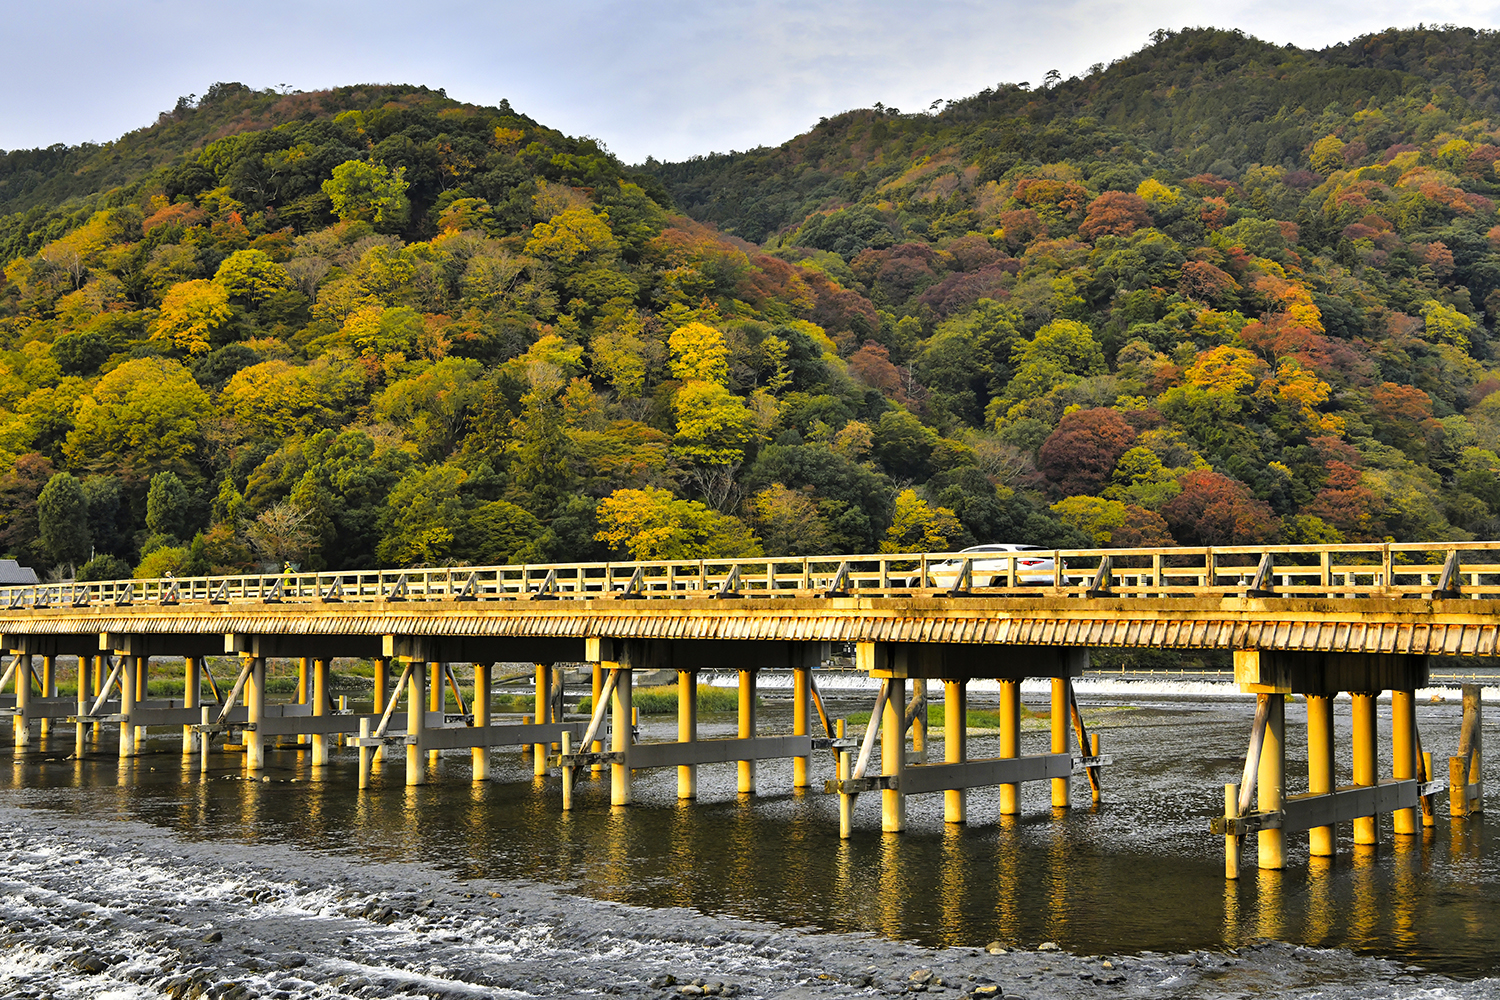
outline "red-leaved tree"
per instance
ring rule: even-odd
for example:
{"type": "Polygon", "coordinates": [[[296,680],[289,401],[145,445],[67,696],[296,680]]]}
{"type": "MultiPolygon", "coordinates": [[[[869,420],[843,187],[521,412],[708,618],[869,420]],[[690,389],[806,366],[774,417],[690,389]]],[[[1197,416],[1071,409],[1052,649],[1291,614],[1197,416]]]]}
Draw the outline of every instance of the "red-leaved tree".
{"type": "Polygon", "coordinates": [[[1100,195],[1089,204],[1086,217],[1079,227],[1079,236],[1084,239],[1093,240],[1104,235],[1128,236],[1136,230],[1150,226],[1152,220],[1145,200],[1137,194],[1118,191],[1109,191],[1100,195]]]}
{"type": "Polygon", "coordinates": [[[1137,432],[1117,411],[1103,408],[1076,411],[1065,416],[1040,448],[1039,457],[1042,471],[1058,488],[1061,496],[1094,495],[1107,483],[1121,456],[1134,442],[1137,432]]]}
{"type": "Polygon", "coordinates": [[[1173,536],[1181,543],[1191,545],[1254,544],[1275,541],[1281,526],[1269,504],[1254,498],[1247,486],[1237,480],[1209,470],[1195,470],[1180,477],[1182,492],[1165,505],[1162,512],[1173,536]]]}

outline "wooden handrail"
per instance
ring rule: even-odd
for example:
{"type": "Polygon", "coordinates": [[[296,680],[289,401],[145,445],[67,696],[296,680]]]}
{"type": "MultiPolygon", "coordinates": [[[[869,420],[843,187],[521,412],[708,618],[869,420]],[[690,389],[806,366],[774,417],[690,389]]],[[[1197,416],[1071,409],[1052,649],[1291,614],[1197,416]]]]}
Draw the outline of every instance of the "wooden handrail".
{"type": "Polygon", "coordinates": [[[568,601],[624,597],[637,600],[680,599],[729,591],[750,599],[892,597],[968,599],[1010,595],[1092,596],[1117,599],[1198,596],[1225,597],[1274,592],[1275,597],[1467,599],[1500,599],[1500,541],[1310,545],[1108,548],[982,553],[904,553],[615,562],[587,562],[423,569],[362,570],[24,585],[0,588],[0,612],[82,607],[153,608],[163,604],[318,603],[332,593],[343,605],[387,601],[480,603],[545,597],[568,601]]]}

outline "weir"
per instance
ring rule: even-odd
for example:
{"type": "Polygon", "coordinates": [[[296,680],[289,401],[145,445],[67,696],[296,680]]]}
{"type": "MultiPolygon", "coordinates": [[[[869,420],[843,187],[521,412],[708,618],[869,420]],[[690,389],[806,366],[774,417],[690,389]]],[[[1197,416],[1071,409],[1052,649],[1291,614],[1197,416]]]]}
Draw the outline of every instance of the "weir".
{"type": "MultiPolygon", "coordinates": [[[[360,787],[367,787],[374,762],[404,756],[407,785],[423,784],[437,753],[467,749],[475,782],[488,780],[490,751],[513,746],[530,755],[535,775],[562,774],[560,809],[571,809],[578,780],[607,780],[613,805],[631,804],[633,771],[675,767],[679,799],[696,798],[698,767],[733,763],[741,795],[758,793],[757,761],[790,758],[795,789],[809,788],[814,755],[833,753],[836,775],[823,789],[840,797],[841,834],[849,836],[855,796],[879,792],[883,831],[905,829],[907,796],[943,793],[945,821],[965,824],[970,789],[995,787],[1002,817],[1020,813],[1022,784],[1045,781],[1054,810],[1070,808],[1077,776],[1100,802],[1105,758],[1072,690],[1096,647],[1232,651],[1237,685],[1258,699],[1242,780],[1225,788],[1225,812],[1210,827],[1225,838],[1226,876],[1238,877],[1243,839],[1254,834],[1260,868],[1285,867],[1288,835],[1306,833],[1312,856],[1332,855],[1337,824],[1351,823],[1356,844],[1375,843],[1385,813],[1399,838],[1434,822],[1442,785],[1419,737],[1416,698],[1433,655],[1493,656],[1500,638],[1500,560],[1487,542],[1418,544],[1087,550],[1024,554],[1052,560],[1051,583],[1023,574],[1015,554],[919,554],[575,564],[104,582],[0,589],[0,643],[11,655],[0,698],[18,749],[55,726],[72,724],[78,753],[103,725],[118,724],[120,757],[134,756],[148,727],[181,729],[184,754],[208,754],[214,739],[242,749],[247,772],[263,770],[266,750],[288,740],[322,768],[336,744],[358,748],[360,787]],[[849,647],[857,670],[878,684],[869,721],[860,735],[830,717],[816,681],[836,651],[849,647]],[[636,676],[647,671],[675,676],[679,698],[675,741],[640,742],[632,702],[636,676]],[[736,733],[729,738],[701,739],[697,714],[698,674],[731,671],[738,681],[736,733]],[[493,663],[534,663],[534,712],[518,723],[492,715],[493,663]],[[982,679],[999,685],[998,753],[971,758],[966,719],[969,684],[982,679]],[[374,663],[373,711],[355,714],[334,701],[330,684],[334,658],[360,658],[374,663]],[[1048,753],[1021,753],[1021,684],[1034,678],[1051,686],[1048,753]],[[790,677],[791,732],[764,733],[757,714],[758,673],[769,668],[790,677]],[[1307,701],[1307,791],[1290,794],[1286,766],[1286,698],[1307,701]],[[1335,788],[1334,705],[1341,693],[1350,695],[1354,781],[1335,788]],[[182,661],[184,697],[154,698],[147,685],[150,662],[182,661]],[[566,713],[566,665],[587,667],[593,706],[586,718],[566,713]],[[275,706],[267,698],[267,663],[297,662],[296,700],[275,706]],[[941,761],[931,757],[927,706],[941,684],[944,713],[941,761]],[[236,680],[223,692],[203,668],[205,656],[237,656],[236,680]],[[1377,738],[1375,701],[1387,691],[1392,703],[1392,735],[1383,753],[1377,738]],[[76,658],[76,696],[58,697],[58,658],[76,658]],[[474,664],[474,696],[466,703],[452,664],[474,664]],[[213,685],[212,705],[199,703],[203,678],[213,685]]],[[[1448,810],[1456,821],[1483,811],[1482,726],[1478,689],[1465,687],[1463,738],[1449,757],[1448,810]]]]}

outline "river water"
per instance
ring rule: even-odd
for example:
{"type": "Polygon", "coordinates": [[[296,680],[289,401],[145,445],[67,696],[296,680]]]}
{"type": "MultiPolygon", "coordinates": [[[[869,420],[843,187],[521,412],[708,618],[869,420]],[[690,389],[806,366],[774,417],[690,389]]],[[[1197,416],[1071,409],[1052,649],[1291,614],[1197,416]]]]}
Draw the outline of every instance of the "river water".
{"type": "MultiPolygon", "coordinates": [[[[910,797],[906,834],[881,834],[877,795],[859,799],[853,839],[839,840],[836,797],[791,791],[790,762],[760,762],[757,797],[736,795],[734,765],[701,766],[697,803],[677,804],[675,771],[637,772],[633,808],[610,809],[606,781],[582,781],[571,814],[560,813],[558,778],[537,778],[515,751],[494,751],[492,782],[471,783],[467,750],[439,758],[428,785],[408,790],[400,763],[378,770],[368,792],[358,793],[352,750],[315,772],[295,750],[272,751],[264,777],[245,781],[239,755],[216,753],[205,776],[172,734],[149,738],[144,755],[122,765],[111,737],[73,760],[71,734],[0,763],[0,993],[9,996],[313,996],[676,995],[684,982],[722,982],[746,996],[839,996],[911,988],[913,971],[937,970],[928,991],[981,996],[1493,996],[1500,988],[1500,846],[1482,819],[1452,825],[1440,803],[1438,823],[1418,838],[1395,839],[1386,816],[1380,847],[1356,852],[1346,827],[1332,863],[1307,857],[1305,836],[1292,836],[1288,869],[1224,880],[1222,840],[1207,832],[1228,781],[1238,780],[1254,702],[1213,680],[1087,678],[1078,686],[1083,712],[1115,763],[1104,771],[1104,804],[1089,807],[1086,781],[1076,780],[1072,813],[1054,816],[1044,782],[1026,787],[1023,817],[999,818],[996,790],[971,791],[967,827],[944,827],[941,795],[910,797]]],[[[1424,691],[1417,715],[1424,746],[1439,760],[1456,751],[1461,712],[1456,689],[1424,691]]],[[[1288,702],[1288,775],[1295,791],[1306,771],[1302,707],[1288,702]]],[[[866,709],[872,699],[856,685],[826,685],[834,715],[866,709]]],[[[760,715],[763,732],[789,731],[786,705],[769,694],[760,715]]],[[[1349,780],[1347,700],[1337,709],[1342,784],[1349,780]]],[[[644,718],[643,740],[675,738],[671,719],[644,718]]],[[[705,717],[702,736],[733,735],[733,718],[705,717]]],[[[970,756],[994,754],[995,735],[971,735],[970,756]]],[[[1023,737],[1023,752],[1047,752],[1047,734],[1039,729],[1023,737]]],[[[1046,688],[1025,687],[1027,704],[1046,711],[1046,688]]],[[[833,773],[826,755],[815,762],[815,786],[833,773]]]]}

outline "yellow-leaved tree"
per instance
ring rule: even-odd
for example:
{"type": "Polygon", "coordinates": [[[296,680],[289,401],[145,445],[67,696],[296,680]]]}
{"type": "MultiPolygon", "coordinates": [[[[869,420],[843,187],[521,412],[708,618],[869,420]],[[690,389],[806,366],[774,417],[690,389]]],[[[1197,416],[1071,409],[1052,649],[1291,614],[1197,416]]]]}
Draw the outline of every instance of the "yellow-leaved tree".
{"type": "Polygon", "coordinates": [[[159,316],[151,335],[152,339],[169,340],[179,349],[191,354],[202,354],[210,351],[212,334],[226,324],[233,316],[228,293],[222,285],[214,281],[199,279],[175,284],[164,296],[159,316]]]}
{"type": "Polygon", "coordinates": [[[763,554],[759,541],[745,524],[735,517],[717,512],[698,502],[678,498],[668,490],[648,486],[643,489],[619,489],[600,502],[597,516],[600,529],[595,538],[637,560],[751,557],[763,554]]]}
{"type": "Polygon", "coordinates": [[[683,381],[700,381],[726,385],[728,381],[728,347],[723,335],[719,330],[695,320],[682,325],[670,334],[668,344],[671,354],[671,370],[674,377],[683,381]]]}
{"type": "Polygon", "coordinates": [[[893,520],[884,540],[879,543],[879,551],[888,553],[905,552],[943,552],[949,549],[950,541],[962,534],[963,529],[953,510],[943,507],[931,507],[914,489],[908,488],[899,492],[895,500],[893,520]]]}

